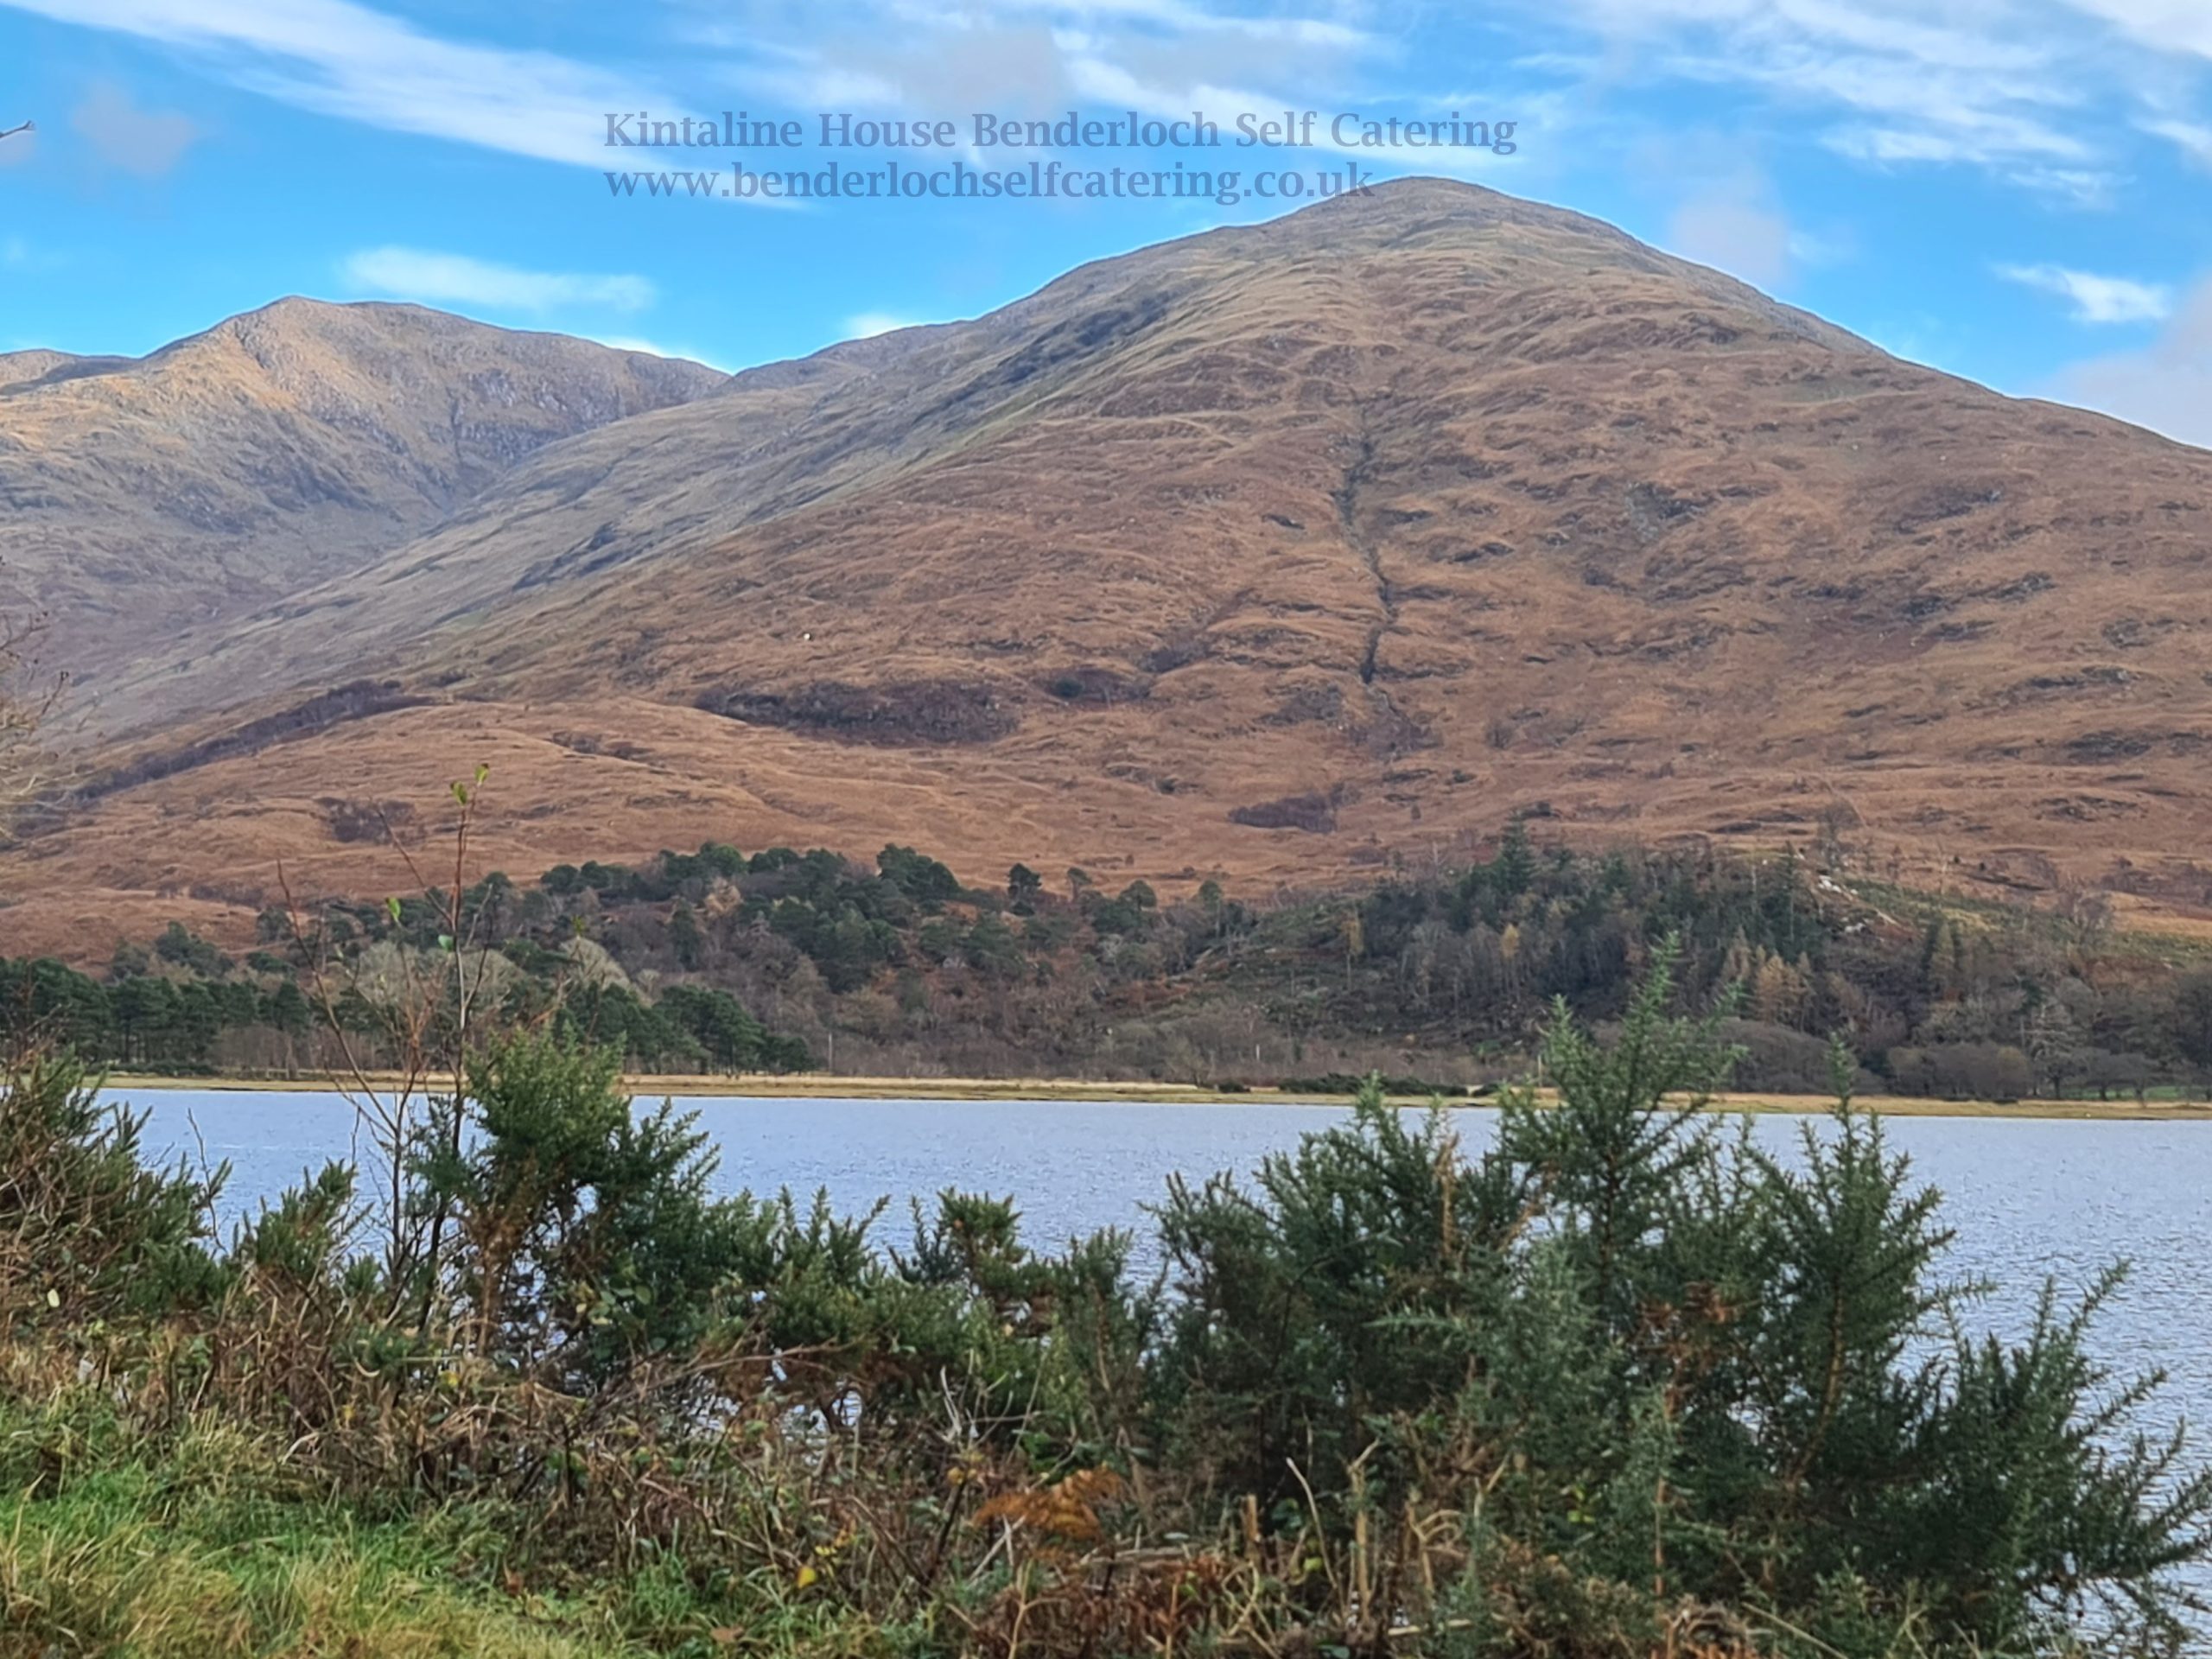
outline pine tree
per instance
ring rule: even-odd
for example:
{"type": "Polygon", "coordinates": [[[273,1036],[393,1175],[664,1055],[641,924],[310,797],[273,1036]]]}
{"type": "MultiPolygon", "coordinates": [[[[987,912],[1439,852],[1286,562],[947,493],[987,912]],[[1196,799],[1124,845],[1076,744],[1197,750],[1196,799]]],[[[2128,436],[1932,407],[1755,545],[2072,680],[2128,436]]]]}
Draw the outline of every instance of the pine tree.
{"type": "Polygon", "coordinates": [[[1497,857],[1490,868],[1490,880],[1495,891],[1508,902],[1528,893],[1535,880],[1535,861],[1524,822],[1517,817],[1508,822],[1497,857]]]}
{"type": "Polygon", "coordinates": [[[671,946],[680,966],[688,971],[697,971],[703,957],[704,939],[695,914],[690,904],[678,901],[671,914],[669,933],[671,946]]]}

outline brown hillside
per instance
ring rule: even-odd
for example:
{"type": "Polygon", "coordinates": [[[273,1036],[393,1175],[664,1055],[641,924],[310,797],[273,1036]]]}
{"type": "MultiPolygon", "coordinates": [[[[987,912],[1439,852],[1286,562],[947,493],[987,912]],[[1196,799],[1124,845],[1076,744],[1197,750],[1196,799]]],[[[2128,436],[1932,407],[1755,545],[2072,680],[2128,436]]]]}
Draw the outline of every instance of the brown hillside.
{"type": "Polygon", "coordinates": [[[2211,785],[2212,695],[2202,661],[2212,536],[2212,456],[2078,410],[2011,400],[1917,366],[1590,220],[1462,186],[1417,181],[1092,265],[979,322],[910,331],[736,378],[716,394],[549,444],[423,537],[241,623],[203,630],[111,691],[107,709],[141,729],[110,787],[0,869],[0,883],[71,895],[199,890],[213,905],[266,893],[277,853],[303,887],[378,890],[400,872],[333,831],[350,801],[434,802],[445,778],[493,765],[487,860],[524,875],[561,858],[622,856],[702,840],[924,845],[979,879],[1011,862],[1300,880],[1453,851],[1523,810],[1590,838],[1707,836],[1767,847],[1827,831],[1880,872],[2050,893],[2082,883],[2134,893],[2169,914],[2212,904],[2196,857],[2211,785]],[[391,687],[367,699],[310,699],[356,679],[391,687]]]}
{"type": "Polygon", "coordinates": [[[49,613],[54,664],[100,688],[124,665],[170,645],[192,625],[231,620],[361,564],[428,528],[546,442],[702,394],[727,378],[708,369],[555,335],[514,334],[409,305],[331,305],[289,298],[137,359],[22,351],[0,359],[0,604],[49,613]]]}

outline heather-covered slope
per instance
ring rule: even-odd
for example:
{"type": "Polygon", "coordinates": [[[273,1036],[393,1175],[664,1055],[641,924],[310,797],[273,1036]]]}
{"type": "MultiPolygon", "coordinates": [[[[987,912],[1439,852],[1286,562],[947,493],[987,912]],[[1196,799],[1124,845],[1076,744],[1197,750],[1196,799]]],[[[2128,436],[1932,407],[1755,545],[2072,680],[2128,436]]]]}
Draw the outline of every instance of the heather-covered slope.
{"type": "Polygon", "coordinates": [[[1922,368],[1593,221],[1465,186],[1416,181],[1095,264],[979,321],[902,333],[737,377],[713,395],[549,444],[418,539],[245,621],[203,630],[110,693],[118,783],[40,849],[39,886],[252,893],[280,856],[310,886],[386,885],[397,866],[335,836],[334,800],[433,800],[445,777],[493,764],[485,855],[515,870],[720,839],[856,846],[925,838],[980,877],[1027,861],[1267,881],[1450,854],[1529,811],[1582,836],[1840,842],[1866,866],[1908,879],[2112,887],[2174,912],[2203,907],[2212,879],[2196,867],[2212,696],[2197,661],[2212,543],[2212,457],[2095,416],[2010,398],[1922,368]],[[324,722],[317,694],[364,678],[392,688],[324,722]]]}
{"type": "Polygon", "coordinates": [[[50,616],[58,665],[105,685],[197,624],[223,622],[355,568],[429,526],[545,442],[704,393],[724,378],[712,370],[554,335],[518,334],[405,305],[329,305],[293,298],[228,321],[139,360],[25,351],[0,358],[0,601],[50,616]]]}

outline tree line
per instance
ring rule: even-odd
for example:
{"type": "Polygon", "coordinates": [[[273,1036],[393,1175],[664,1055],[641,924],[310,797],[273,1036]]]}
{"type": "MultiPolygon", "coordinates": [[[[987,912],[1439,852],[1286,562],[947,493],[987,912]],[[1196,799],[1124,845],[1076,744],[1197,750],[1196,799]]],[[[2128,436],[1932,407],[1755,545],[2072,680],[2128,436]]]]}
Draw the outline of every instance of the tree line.
{"type": "Polygon", "coordinates": [[[1598,1023],[1617,1018],[1658,938],[1678,938],[1683,1006],[1728,1017],[1742,1087],[1797,1093],[1822,1087],[1831,1037],[1857,1055],[1870,1090],[1986,1100],[2201,1087],[2212,1073],[2212,971],[2057,916],[1847,887],[1796,860],[1541,845],[1516,822],[1488,856],[1453,868],[1394,873],[1359,888],[1231,897],[1216,878],[1166,896],[1143,878],[1113,883],[1076,868],[1051,879],[1024,863],[987,887],[964,884],[944,861],[895,843],[865,862],[825,849],[741,851],[717,842],[636,863],[559,864],[524,884],[496,872],[453,893],[263,912],[256,946],[238,960],[176,925],[92,975],[49,961],[0,966],[0,1009],[53,1025],[89,1057],[145,1069],[298,1068],[333,1058],[315,1014],[371,1053],[385,1051],[391,1009],[458,937],[509,1023],[536,1020],[620,1050],[635,1070],[1068,1074],[1253,1087],[1382,1072],[1456,1089],[1515,1075],[1554,1000],[1598,1023]]]}

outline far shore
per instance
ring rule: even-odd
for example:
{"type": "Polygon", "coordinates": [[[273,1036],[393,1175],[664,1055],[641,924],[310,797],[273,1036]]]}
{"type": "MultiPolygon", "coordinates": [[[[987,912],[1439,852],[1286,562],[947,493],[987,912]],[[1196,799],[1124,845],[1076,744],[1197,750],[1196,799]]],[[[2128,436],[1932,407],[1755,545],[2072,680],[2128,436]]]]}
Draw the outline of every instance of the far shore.
{"type": "MultiPolygon", "coordinates": [[[[842,1099],[1128,1103],[1345,1106],[1346,1096],[1287,1092],[1267,1087],[1232,1090],[1153,1082],[1045,1078],[986,1078],[745,1075],[632,1074],[625,1085],[638,1095],[752,1099],[842,1099]]],[[[1861,1109],[1884,1116],[2105,1121],[2212,1121],[2212,1102],[2134,1099],[1962,1101],[1911,1096],[1860,1096],[1855,1102],[1861,1109]]],[[[319,1075],[294,1077],[142,1075],[111,1071],[106,1090],[115,1095],[143,1090],[356,1093],[365,1085],[319,1075]]],[[[1819,1115],[1833,1109],[1832,1096],[1730,1092],[1713,1097],[1710,1109],[1730,1113],[1819,1115]]],[[[402,1081],[394,1074],[371,1074],[365,1086],[386,1090],[402,1081]]],[[[1445,1095],[1446,1105],[1483,1107],[1494,1100],[1445,1095]]],[[[1392,1096],[1400,1104],[1429,1104],[1429,1096],[1392,1096]]],[[[418,1092],[436,1092],[435,1078],[417,1084],[418,1092]]]]}

